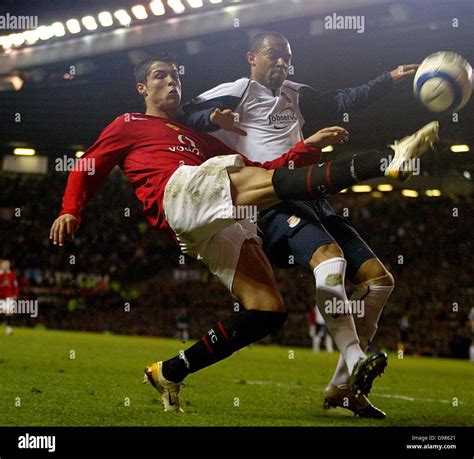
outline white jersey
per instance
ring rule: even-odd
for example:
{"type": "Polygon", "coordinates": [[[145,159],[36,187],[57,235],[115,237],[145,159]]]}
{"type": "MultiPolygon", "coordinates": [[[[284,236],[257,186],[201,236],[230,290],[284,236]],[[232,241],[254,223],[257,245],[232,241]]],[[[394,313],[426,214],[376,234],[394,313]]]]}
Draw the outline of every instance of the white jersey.
{"type": "Polygon", "coordinates": [[[302,128],[304,124],[304,120],[299,108],[299,95],[298,91],[303,85],[286,80],[280,88],[276,90],[274,95],[272,90],[249,78],[242,78],[230,83],[225,83],[205,92],[196,98],[195,102],[200,103],[212,99],[230,96],[241,99],[234,111],[239,117],[237,125],[248,133],[246,137],[222,129],[209,133],[253,161],[263,162],[275,159],[279,157],[294,146],[298,142],[303,139],[302,128]]]}

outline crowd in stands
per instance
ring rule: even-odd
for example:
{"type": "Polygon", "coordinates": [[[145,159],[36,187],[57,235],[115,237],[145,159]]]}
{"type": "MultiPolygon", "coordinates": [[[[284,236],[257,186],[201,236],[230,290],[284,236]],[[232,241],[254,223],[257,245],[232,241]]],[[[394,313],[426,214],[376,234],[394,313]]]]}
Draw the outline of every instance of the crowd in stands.
{"type": "MultiPolygon", "coordinates": [[[[1,258],[9,259],[20,284],[20,297],[39,300],[38,318],[15,317],[13,323],[33,326],[40,323],[48,327],[165,336],[175,336],[176,315],[185,308],[188,312],[190,338],[196,338],[219,317],[223,317],[239,306],[220,283],[214,279],[200,263],[183,255],[164,235],[149,227],[132,190],[119,171],[114,171],[84,212],[83,221],[74,241],[61,248],[53,245],[49,239],[49,228],[59,212],[67,175],[58,173],[41,176],[0,173],[0,222],[1,258]]],[[[472,251],[471,229],[474,224],[472,212],[473,196],[463,196],[406,198],[394,191],[377,198],[364,194],[345,193],[332,199],[333,205],[348,217],[394,276],[396,288],[385,309],[373,347],[397,350],[402,346],[405,352],[427,355],[467,357],[470,341],[470,330],[467,318],[474,292],[472,285],[473,268],[469,258],[472,251]],[[400,329],[401,320],[408,329],[402,344],[400,329]]],[[[308,332],[308,312],[315,302],[314,278],[307,269],[274,270],[290,314],[288,323],[272,340],[285,344],[309,346],[311,342],[308,332]]]]}

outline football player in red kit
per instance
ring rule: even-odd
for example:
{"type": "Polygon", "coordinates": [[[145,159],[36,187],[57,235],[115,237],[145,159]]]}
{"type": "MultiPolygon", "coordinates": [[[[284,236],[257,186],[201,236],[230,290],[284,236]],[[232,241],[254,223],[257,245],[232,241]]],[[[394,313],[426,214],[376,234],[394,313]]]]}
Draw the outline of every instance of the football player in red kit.
{"type": "Polygon", "coordinates": [[[16,275],[10,268],[10,260],[0,260],[0,306],[1,304],[0,312],[4,314],[5,318],[6,327],[5,331],[7,335],[11,335],[13,333],[13,329],[10,323],[9,318],[12,313],[11,305],[11,301],[16,299],[19,293],[19,287],[16,275]]]}
{"type": "MultiPolygon", "coordinates": [[[[275,160],[261,164],[252,162],[209,135],[197,132],[177,122],[181,93],[181,85],[175,60],[165,54],[138,64],[135,74],[138,92],[145,97],[146,114],[126,114],[119,117],[104,130],[94,145],[87,150],[70,175],[64,195],[62,211],[51,227],[50,236],[55,244],[63,245],[66,237],[72,237],[79,226],[82,210],[115,165],[119,165],[132,185],[150,224],[169,231],[184,253],[204,262],[208,267],[240,301],[245,309],[217,323],[192,346],[169,360],[148,365],[145,371],[146,379],[160,392],[165,411],[182,411],[179,396],[181,382],[189,374],[211,365],[280,328],[286,320],[287,313],[269,262],[262,250],[255,224],[236,215],[239,207],[253,206],[260,210],[283,200],[312,198],[326,192],[335,193],[348,186],[396,170],[407,172],[406,160],[425,152],[436,138],[437,126],[432,123],[413,135],[408,147],[383,154],[375,152],[353,156],[350,160],[333,161],[329,167],[313,167],[320,160],[322,147],[348,140],[348,132],[340,127],[326,128],[299,142],[289,151],[275,160]],[[388,170],[381,169],[381,163],[392,157],[388,170]]],[[[373,381],[385,369],[387,356],[380,353],[367,358],[356,342],[344,351],[352,353],[351,383],[355,393],[368,394],[373,381]]]]}

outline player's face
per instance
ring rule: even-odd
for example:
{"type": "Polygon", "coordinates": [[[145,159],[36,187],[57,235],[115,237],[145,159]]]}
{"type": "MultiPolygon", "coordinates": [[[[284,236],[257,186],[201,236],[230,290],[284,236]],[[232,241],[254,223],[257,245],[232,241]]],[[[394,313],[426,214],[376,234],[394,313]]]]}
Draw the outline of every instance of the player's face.
{"type": "Polygon", "coordinates": [[[138,91],[145,96],[145,100],[147,107],[152,107],[168,113],[176,111],[179,106],[181,99],[181,85],[178,70],[174,64],[157,61],[150,66],[148,74],[146,85],[138,84],[137,87],[138,91]]]}
{"type": "Polygon", "coordinates": [[[274,89],[278,89],[283,83],[287,76],[289,68],[291,64],[291,49],[289,43],[285,40],[274,37],[266,37],[263,43],[263,48],[257,54],[249,53],[248,60],[252,67],[252,78],[267,87],[274,89]]]}

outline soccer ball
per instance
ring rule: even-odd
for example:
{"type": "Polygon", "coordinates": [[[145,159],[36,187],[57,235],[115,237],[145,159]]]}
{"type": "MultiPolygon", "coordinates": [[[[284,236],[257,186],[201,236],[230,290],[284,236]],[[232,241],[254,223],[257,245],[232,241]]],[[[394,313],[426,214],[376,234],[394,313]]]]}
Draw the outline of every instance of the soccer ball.
{"type": "Polygon", "coordinates": [[[472,66],[461,56],[452,52],[437,52],[430,55],[422,62],[415,75],[414,80],[414,93],[416,98],[429,110],[433,112],[442,112],[448,110],[454,112],[458,111],[466,105],[472,93],[472,66]]]}

